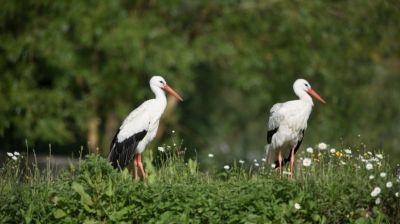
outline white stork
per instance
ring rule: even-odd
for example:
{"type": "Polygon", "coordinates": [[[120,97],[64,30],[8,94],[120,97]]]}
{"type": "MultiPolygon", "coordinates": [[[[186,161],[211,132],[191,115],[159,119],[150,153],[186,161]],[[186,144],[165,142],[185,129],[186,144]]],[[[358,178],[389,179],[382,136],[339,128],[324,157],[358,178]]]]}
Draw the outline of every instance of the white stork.
{"type": "Polygon", "coordinates": [[[312,96],[323,103],[325,102],[311,87],[307,81],[303,79],[297,79],[292,86],[295,93],[300,99],[275,104],[271,109],[268,124],[267,140],[268,144],[266,148],[267,159],[269,163],[273,164],[279,168],[279,174],[282,175],[282,165],[285,163],[290,161],[290,177],[293,177],[293,170],[294,156],[301,144],[303,139],[305,129],[307,128],[307,121],[311,113],[313,105],[313,101],[311,97],[312,96]],[[276,150],[278,150],[278,160],[276,160],[276,150]],[[287,149],[282,154],[282,147],[287,149]]]}
{"type": "Polygon", "coordinates": [[[143,178],[145,178],[145,174],[141,158],[141,154],[144,150],[146,146],[156,135],[159,124],[160,118],[166,108],[167,100],[163,89],[173,95],[182,102],[183,100],[173,89],[169,87],[164,79],[160,76],[153,76],[150,80],[149,84],[151,89],[155,94],[155,98],[146,101],[128,115],[125,119],[115,135],[112,141],[108,158],[114,168],[119,168],[121,169],[127,166],[132,159],[135,171],[135,179],[138,179],[138,167],[140,168],[143,178]]]}

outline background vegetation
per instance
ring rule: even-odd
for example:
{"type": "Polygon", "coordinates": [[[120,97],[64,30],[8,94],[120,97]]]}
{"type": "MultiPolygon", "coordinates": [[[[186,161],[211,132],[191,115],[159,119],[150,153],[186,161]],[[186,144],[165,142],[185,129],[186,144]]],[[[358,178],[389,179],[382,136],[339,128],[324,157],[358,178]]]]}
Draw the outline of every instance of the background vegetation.
{"type": "MultiPolygon", "coordinates": [[[[23,156],[12,154],[0,171],[0,223],[187,223],[355,223],[359,224],[376,223],[397,223],[400,217],[400,177],[393,176],[385,154],[375,154],[366,150],[361,144],[356,150],[340,149],[333,150],[315,148],[312,152],[308,150],[301,151],[298,155],[297,165],[294,179],[288,181],[285,173],[283,178],[277,177],[276,170],[272,170],[264,162],[252,163],[249,169],[239,161],[221,172],[209,168],[204,172],[198,172],[198,163],[195,159],[185,162],[181,146],[171,146],[163,153],[157,170],[150,162],[156,158],[146,157],[145,160],[148,177],[146,181],[135,181],[127,169],[120,172],[112,168],[105,158],[92,154],[55,177],[52,169],[48,168],[42,172],[37,168],[37,164],[33,167],[28,166],[23,156]]],[[[51,167],[50,160],[47,167],[51,167]]]]}
{"type": "Polygon", "coordinates": [[[328,101],[327,106],[316,103],[305,138],[305,146],[324,140],[335,145],[351,145],[358,136],[373,149],[381,149],[390,153],[394,162],[399,162],[400,108],[400,54],[400,3],[394,0],[380,1],[355,0],[351,1],[246,1],[230,0],[198,1],[180,0],[158,1],[154,0],[72,1],[25,0],[21,1],[1,1],[0,24],[0,149],[4,151],[24,150],[26,142],[39,152],[48,152],[48,145],[52,143],[53,153],[77,154],[81,146],[94,150],[97,146],[103,154],[107,154],[110,140],[121,121],[130,111],[152,95],[148,87],[148,79],[155,74],[162,74],[173,87],[184,96],[185,101],[177,105],[172,101],[160,129],[159,140],[174,128],[188,146],[197,150],[198,156],[212,153],[230,162],[234,158],[254,158],[263,154],[266,141],[266,125],[269,108],[276,102],[293,99],[292,84],[295,79],[301,77],[308,79],[313,87],[328,101]]]}

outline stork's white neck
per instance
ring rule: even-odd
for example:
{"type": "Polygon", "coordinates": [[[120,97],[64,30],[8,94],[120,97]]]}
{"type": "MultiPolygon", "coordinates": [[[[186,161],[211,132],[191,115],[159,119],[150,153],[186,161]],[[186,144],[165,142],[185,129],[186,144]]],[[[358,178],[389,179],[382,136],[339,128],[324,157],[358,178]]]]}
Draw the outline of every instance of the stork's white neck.
{"type": "Polygon", "coordinates": [[[152,85],[150,85],[150,86],[152,90],[155,95],[155,100],[159,102],[161,103],[159,104],[166,105],[167,102],[165,93],[160,87],[152,85]]]}
{"type": "Polygon", "coordinates": [[[302,89],[294,89],[295,94],[299,97],[300,100],[310,103],[312,105],[313,105],[313,101],[311,96],[306,92],[302,89]]]}

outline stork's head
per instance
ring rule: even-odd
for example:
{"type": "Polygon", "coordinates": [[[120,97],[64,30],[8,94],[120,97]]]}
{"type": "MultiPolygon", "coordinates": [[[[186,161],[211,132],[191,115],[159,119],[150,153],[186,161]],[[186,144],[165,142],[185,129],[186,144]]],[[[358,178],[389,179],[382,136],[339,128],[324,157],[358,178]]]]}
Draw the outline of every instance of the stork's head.
{"type": "Polygon", "coordinates": [[[160,76],[153,76],[150,80],[150,85],[151,87],[155,87],[163,89],[171,94],[177,98],[178,100],[183,101],[183,100],[172,88],[168,86],[164,78],[160,76]]]}
{"type": "Polygon", "coordinates": [[[298,79],[294,82],[293,86],[294,92],[301,98],[302,94],[303,96],[305,92],[312,96],[318,100],[323,103],[327,103],[311,88],[311,85],[304,79],[298,79]]]}

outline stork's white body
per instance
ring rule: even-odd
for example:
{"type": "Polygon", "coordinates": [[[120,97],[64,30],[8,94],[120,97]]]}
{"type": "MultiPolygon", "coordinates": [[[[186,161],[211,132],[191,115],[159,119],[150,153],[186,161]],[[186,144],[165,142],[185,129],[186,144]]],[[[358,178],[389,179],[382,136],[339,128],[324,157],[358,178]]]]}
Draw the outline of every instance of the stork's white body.
{"type": "Polygon", "coordinates": [[[157,133],[158,128],[160,119],[166,107],[167,103],[166,98],[164,92],[161,90],[160,96],[150,100],[146,101],[136,109],[131,112],[128,116],[123,122],[119,130],[117,137],[117,142],[121,143],[135,134],[140,132],[146,129],[147,132],[145,136],[138,144],[136,148],[135,153],[142,153],[149,142],[153,140],[157,133]]]}
{"type": "Polygon", "coordinates": [[[276,132],[272,137],[271,143],[267,145],[267,149],[268,161],[271,163],[275,161],[277,157],[276,154],[276,149],[282,148],[282,156],[288,159],[291,147],[296,146],[303,138],[303,132],[307,127],[307,122],[312,111],[313,104],[307,101],[303,100],[294,100],[289,102],[275,104],[270,111],[270,115],[268,123],[268,130],[273,130],[277,128],[276,132]]]}
{"type": "Polygon", "coordinates": [[[300,99],[275,104],[271,109],[268,124],[268,134],[267,138],[268,144],[266,148],[267,161],[271,164],[275,162],[275,165],[279,164],[280,174],[282,170],[281,167],[283,163],[290,161],[291,163],[291,175],[293,175],[293,164],[294,156],[300,145],[304,136],[304,132],[307,127],[307,122],[312,111],[313,106],[313,102],[310,94],[325,104],[325,101],[315,92],[311,88],[310,84],[305,79],[297,79],[293,85],[294,92],[300,99]],[[279,152],[278,161],[275,161],[277,159],[277,151],[279,152]]]}

